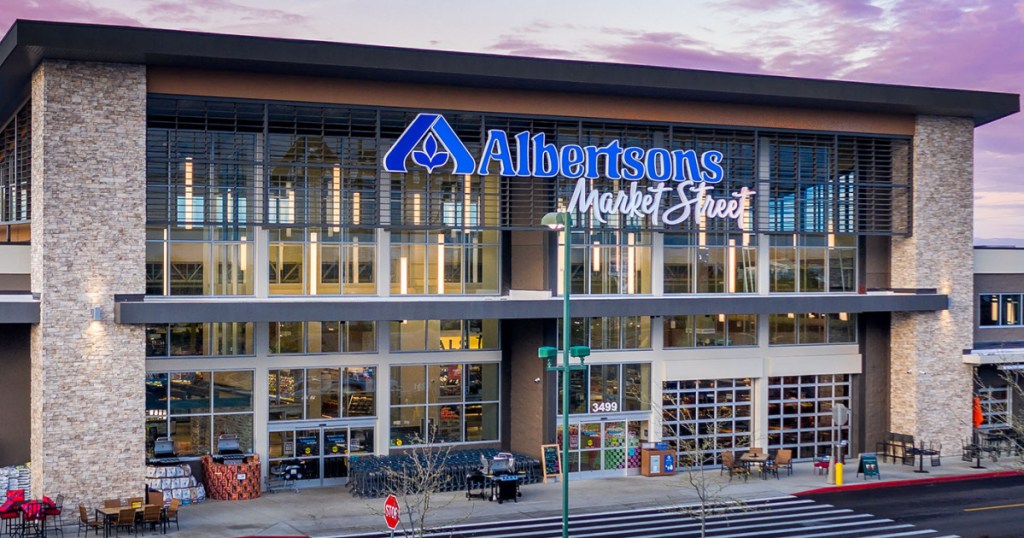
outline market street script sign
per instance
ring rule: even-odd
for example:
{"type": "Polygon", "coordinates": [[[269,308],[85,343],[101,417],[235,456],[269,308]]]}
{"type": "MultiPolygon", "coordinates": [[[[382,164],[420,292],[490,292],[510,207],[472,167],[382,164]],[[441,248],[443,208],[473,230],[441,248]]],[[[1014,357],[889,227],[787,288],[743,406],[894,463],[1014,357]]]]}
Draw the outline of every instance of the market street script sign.
{"type": "Polygon", "coordinates": [[[407,159],[430,172],[451,162],[453,174],[489,175],[495,163],[501,176],[551,178],[560,175],[577,181],[567,209],[568,213],[591,212],[596,220],[603,223],[613,214],[629,217],[651,217],[653,225],[676,225],[690,219],[699,227],[700,217],[733,219],[739,228],[744,229],[743,216],[755,191],[745,187],[717,199],[713,194],[714,186],[724,180],[723,153],[714,149],[699,153],[693,149],[644,148],[624,145],[617,139],[603,146],[559,145],[547,142],[545,134],[523,131],[511,137],[502,130],[489,130],[479,158],[474,157],[442,115],[421,113],[409,125],[384,156],[383,169],[389,173],[407,173],[407,159]],[[599,178],[629,181],[629,187],[610,192],[595,187],[592,180],[599,178]],[[663,207],[662,200],[674,193],[678,200],[663,207]],[[645,186],[639,184],[641,180],[651,182],[645,186]]]}

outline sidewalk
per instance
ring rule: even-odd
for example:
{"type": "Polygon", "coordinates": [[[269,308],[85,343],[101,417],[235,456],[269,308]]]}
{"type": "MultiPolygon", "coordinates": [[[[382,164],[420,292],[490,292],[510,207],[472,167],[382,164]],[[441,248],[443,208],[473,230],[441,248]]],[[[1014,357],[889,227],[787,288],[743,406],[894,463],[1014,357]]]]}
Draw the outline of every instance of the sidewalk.
{"type": "MultiPolygon", "coordinates": [[[[210,501],[197,505],[183,507],[180,514],[181,532],[169,531],[176,536],[233,537],[251,535],[274,536],[336,536],[352,533],[384,530],[383,499],[355,498],[341,487],[302,490],[265,495],[259,499],[244,502],[210,501]]],[[[697,503],[696,489],[688,483],[686,473],[671,477],[648,478],[639,476],[570,481],[570,509],[573,514],[697,503]]],[[[479,500],[467,501],[463,492],[437,494],[433,509],[428,515],[428,526],[485,521],[526,519],[561,514],[561,485],[556,480],[548,483],[523,486],[519,502],[501,504],[479,500]]],[[[881,480],[856,476],[857,459],[850,459],[845,471],[843,488],[888,487],[926,482],[990,477],[1020,471],[1019,465],[1008,459],[996,463],[988,459],[981,463],[987,469],[972,469],[973,462],[964,462],[954,457],[944,457],[941,466],[924,468],[930,473],[915,473],[915,466],[880,462],[881,480]]],[[[706,471],[709,487],[721,500],[762,498],[795,494],[832,487],[827,482],[827,476],[815,474],[811,463],[796,463],[792,477],[780,472],[780,480],[753,477],[747,482],[735,477],[731,482],[716,469],[706,471]]]]}

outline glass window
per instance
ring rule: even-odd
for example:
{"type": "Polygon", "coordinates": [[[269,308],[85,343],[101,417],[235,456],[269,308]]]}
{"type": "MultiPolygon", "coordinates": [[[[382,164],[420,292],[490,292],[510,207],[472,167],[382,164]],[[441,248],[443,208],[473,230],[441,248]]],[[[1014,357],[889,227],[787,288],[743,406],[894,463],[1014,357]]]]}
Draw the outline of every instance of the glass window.
{"type": "Polygon", "coordinates": [[[408,320],[391,322],[391,351],[455,351],[485,349],[497,349],[499,345],[498,320],[408,320]]]}
{"type": "Polygon", "coordinates": [[[1000,300],[1001,306],[1001,319],[1002,325],[1012,326],[1021,325],[1021,296],[1014,294],[1006,294],[1001,296],[1000,300]]]}
{"type": "Polygon", "coordinates": [[[650,409],[651,399],[651,365],[646,363],[623,365],[623,411],[641,411],[650,409]]]}
{"type": "Polygon", "coordinates": [[[663,318],[664,328],[664,348],[686,348],[695,347],[695,329],[693,325],[693,315],[681,315],[679,316],[667,316],[663,318]]]}
{"type": "MultiPolygon", "coordinates": [[[[588,346],[593,350],[642,349],[649,349],[651,345],[651,318],[643,316],[630,316],[626,317],[572,318],[570,326],[570,346],[581,345],[588,346]]],[[[562,332],[562,323],[557,325],[557,345],[560,349],[563,343],[562,332]]]]}
{"type": "Polygon", "coordinates": [[[801,314],[771,314],[769,320],[770,345],[789,345],[798,344],[803,345],[826,344],[847,344],[856,342],[857,314],[845,313],[819,314],[815,313],[803,313],[801,314]]]}
{"type": "Polygon", "coordinates": [[[495,363],[400,366],[391,366],[391,445],[396,447],[420,443],[429,437],[438,442],[451,443],[498,440],[498,401],[500,393],[499,365],[495,363]]]}
{"type": "Polygon", "coordinates": [[[273,421],[280,420],[299,420],[303,418],[303,412],[302,403],[305,392],[304,386],[305,382],[305,370],[270,370],[269,375],[269,420],[273,421]]]}
{"type": "Polygon", "coordinates": [[[157,437],[169,436],[173,441],[176,454],[180,456],[189,456],[209,454],[213,448],[216,435],[228,433],[239,435],[241,448],[248,453],[252,448],[252,436],[253,406],[252,401],[253,371],[209,371],[203,372],[163,372],[146,374],[146,453],[152,455],[154,442],[157,437]]]}
{"type": "MultiPolygon", "coordinates": [[[[650,409],[650,365],[646,363],[627,364],[589,365],[585,370],[574,370],[570,372],[569,385],[570,414],[609,413],[650,409]]],[[[562,391],[561,373],[558,373],[558,413],[561,414],[562,391]]]]}
{"type": "MultiPolygon", "coordinates": [[[[570,265],[572,293],[587,294],[651,294],[652,234],[648,232],[639,232],[618,227],[618,225],[593,223],[597,227],[592,230],[577,229],[573,234],[570,265]]],[[[564,263],[564,234],[559,234],[558,260],[560,272],[564,263]]],[[[565,282],[558,278],[557,293],[561,294],[565,282]]],[[[577,226],[589,226],[578,222],[577,226]]]]}
{"type": "Polygon", "coordinates": [[[306,392],[304,396],[306,404],[305,418],[310,420],[320,418],[324,419],[337,418],[341,417],[341,370],[337,368],[326,368],[322,369],[307,369],[306,374],[306,392]]]}
{"type": "Polygon", "coordinates": [[[692,315],[670,316],[664,318],[664,348],[720,347],[749,346],[757,345],[757,316],[750,314],[711,314],[709,315],[692,315]]]}
{"type": "Polygon", "coordinates": [[[215,371],[213,375],[214,413],[225,412],[252,411],[253,407],[252,401],[253,393],[253,371],[215,371]]]}
{"type": "Polygon", "coordinates": [[[797,323],[795,314],[769,314],[769,339],[770,345],[789,345],[797,343],[797,323]]]}
{"type": "Polygon", "coordinates": [[[275,370],[269,371],[269,421],[295,420],[310,420],[355,417],[376,416],[375,396],[376,390],[375,367],[350,367],[346,368],[322,368],[275,370]]]}
{"type": "Polygon", "coordinates": [[[376,416],[375,394],[376,396],[375,368],[359,367],[344,368],[344,375],[343,396],[345,404],[345,417],[376,416]]]}
{"type": "Polygon", "coordinates": [[[499,387],[498,384],[498,369],[499,365],[494,363],[485,363],[481,364],[472,364],[468,365],[468,379],[466,387],[466,401],[494,401],[498,400],[499,387]]]}
{"type": "MultiPolygon", "coordinates": [[[[447,228],[430,231],[414,231],[406,230],[392,232],[391,243],[391,294],[396,295],[476,295],[481,294],[494,295],[499,292],[500,264],[500,233],[495,230],[479,231],[447,228]]],[[[422,207],[422,198],[413,193],[411,199],[414,207],[422,207]]]]}
{"type": "Polygon", "coordinates": [[[980,326],[999,326],[999,296],[994,294],[982,294],[980,297],[980,305],[979,322],[980,326]]]}
{"type": "Polygon", "coordinates": [[[334,321],[322,322],[269,322],[270,354],[302,353],[307,354],[328,353],[371,352],[376,351],[376,322],[370,321],[342,322],[334,321]]]}
{"type": "Polygon", "coordinates": [[[796,282],[796,249],[791,246],[772,246],[770,250],[770,265],[769,270],[770,292],[788,292],[797,291],[796,282]]]}
{"type": "Polygon", "coordinates": [[[590,381],[589,404],[590,412],[616,412],[620,410],[619,399],[620,394],[619,365],[594,365],[589,368],[590,381]]]}
{"type": "Polygon", "coordinates": [[[147,325],[145,330],[146,338],[146,357],[151,358],[158,358],[170,356],[208,356],[249,355],[253,354],[253,323],[185,323],[166,325],[147,325]]]}

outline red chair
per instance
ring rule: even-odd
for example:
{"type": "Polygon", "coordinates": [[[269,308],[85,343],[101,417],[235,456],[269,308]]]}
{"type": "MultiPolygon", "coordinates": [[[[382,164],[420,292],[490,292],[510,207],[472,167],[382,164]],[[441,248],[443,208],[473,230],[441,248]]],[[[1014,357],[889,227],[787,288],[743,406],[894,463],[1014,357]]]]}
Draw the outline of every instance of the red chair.
{"type": "Polygon", "coordinates": [[[4,532],[10,535],[14,534],[19,530],[15,527],[21,525],[21,505],[24,501],[24,489],[17,490],[8,490],[6,500],[0,507],[0,520],[3,524],[4,532]]]}

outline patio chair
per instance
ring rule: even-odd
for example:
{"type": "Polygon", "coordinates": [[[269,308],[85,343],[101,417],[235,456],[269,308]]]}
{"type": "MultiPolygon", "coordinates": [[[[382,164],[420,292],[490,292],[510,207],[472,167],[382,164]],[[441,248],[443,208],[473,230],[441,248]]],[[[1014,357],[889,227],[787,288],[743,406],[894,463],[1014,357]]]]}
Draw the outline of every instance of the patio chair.
{"type": "Polygon", "coordinates": [[[769,458],[762,464],[761,469],[762,478],[766,478],[769,476],[773,476],[777,479],[779,479],[779,465],[777,461],[773,458],[769,458]]]}
{"type": "Polygon", "coordinates": [[[146,505],[143,512],[142,517],[139,523],[143,528],[144,533],[147,527],[155,531],[156,531],[158,524],[160,527],[162,532],[165,532],[165,523],[162,516],[162,505],[146,505]]]}
{"type": "Polygon", "coordinates": [[[731,451],[721,452],[722,464],[720,471],[720,476],[722,471],[728,471],[730,480],[731,481],[734,474],[739,474],[743,476],[745,481],[749,478],[749,469],[743,464],[735,460],[735,454],[731,451]]]}
{"type": "Polygon", "coordinates": [[[54,532],[60,533],[63,537],[63,529],[64,525],[63,516],[63,512],[64,494],[58,494],[55,500],[51,500],[47,497],[43,496],[45,515],[53,520],[53,524],[54,532]]]}
{"type": "Polygon", "coordinates": [[[164,520],[165,528],[173,521],[176,527],[176,530],[180,530],[178,514],[178,510],[181,503],[181,499],[172,499],[169,506],[164,513],[164,520]]]}
{"type": "Polygon", "coordinates": [[[788,476],[791,476],[793,472],[792,453],[792,449],[781,449],[776,452],[775,458],[775,462],[778,467],[786,469],[788,476]]]}
{"type": "Polygon", "coordinates": [[[117,518],[114,521],[113,526],[117,535],[119,535],[122,529],[130,531],[137,535],[137,529],[135,519],[136,512],[134,508],[128,507],[124,507],[119,510],[117,518]]]}
{"type": "Polygon", "coordinates": [[[91,528],[98,535],[103,524],[102,521],[95,519],[90,519],[86,508],[84,504],[80,504],[79,507],[78,535],[80,535],[82,530],[86,530],[86,536],[91,528]]]}
{"type": "Polygon", "coordinates": [[[162,491],[147,491],[147,504],[156,505],[162,507],[164,504],[164,495],[162,491]]]}
{"type": "Polygon", "coordinates": [[[930,443],[929,456],[930,454],[930,463],[933,467],[937,466],[941,466],[941,459],[942,445],[940,442],[937,447],[933,444],[930,443]]]}
{"type": "Polygon", "coordinates": [[[103,501],[103,508],[117,508],[122,506],[122,503],[120,499],[107,499],[103,501]]]}

